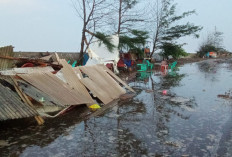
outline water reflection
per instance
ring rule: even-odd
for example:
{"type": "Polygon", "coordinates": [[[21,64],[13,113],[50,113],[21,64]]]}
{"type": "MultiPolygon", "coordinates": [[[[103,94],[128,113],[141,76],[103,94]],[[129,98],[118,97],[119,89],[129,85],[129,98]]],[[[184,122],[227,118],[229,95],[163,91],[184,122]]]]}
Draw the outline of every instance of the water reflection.
{"type": "Polygon", "coordinates": [[[181,81],[185,76],[187,74],[180,74],[176,72],[172,72],[170,75],[166,75],[163,79],[162,85],[160,85],[164,88],[167,88],[179,86],[181,81]]]}
{"type": "Polygon", "coordinates": [[[89,113],[84,106],[81,112],[74,110],[68,114],[57,118],[48,120],[44,126],[12,126],[0,131],[0,138],[12,144],[11,145],[0,148],[0,156],[179,156],[231,156],[232,141],[232,125],[231,109],[232,105],[224,105],[224,100],[217,99],[217,95],[231,89],[232,85],[228,83],[232,72],[224,70],[221,66],[217,66],[217,81],[205,78],[205,74],[209,75],[208,71],[200,71],[198,64],[190,64],[179,68],[179,71],[162,76],[159,72],[149,73],[138,73],[136,79],[129,84],[136,90],[137,94],[132,100],[124,101],[94,113],[95,116],[89,116],[89,113]],[[161,93],[164,89],[168,91],[166,96],[161,93]],[[85,113],[85,120],[80,113],[85,113]]]}

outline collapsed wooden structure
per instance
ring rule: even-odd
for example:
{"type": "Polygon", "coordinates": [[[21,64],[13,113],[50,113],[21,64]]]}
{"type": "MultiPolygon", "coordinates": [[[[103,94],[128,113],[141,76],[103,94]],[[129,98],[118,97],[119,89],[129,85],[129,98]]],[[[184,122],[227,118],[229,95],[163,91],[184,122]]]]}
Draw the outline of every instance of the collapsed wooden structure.
{"type": "MultiPolygon", "coordinates": [[[[41,116],[55,117],[63,112],[73,106],[84,104],[88,106],[92,105],[96,103],[95,96],[105,105],[120,97],[121,95],[126,93],[126,89],[132,92],[135,91],[131,88],[111,71],[103,65],[83,66],[73,68],[68,64],[66,60],[62,59],[56,54],[58,64],[55,65],[62,67],[60,71],[55,71],[52,67],[48,66],[44,67],[17,68],[1,71],[0,72],[0,120],[16,119],[30,117],[34,116],[39,124],[45,123],[41,116]],[[55,106],[59,108],[61,112],[58,113],[54,116],[38,112],[38,108],[44,107],[47,106],[55,106]]],[[[7,60],[12,60],[12,57],[4,56],[4,57],[0,55],[0,58],[7,60]]],[[[47,56],[46,60],[48,60],[47,56]]]]}

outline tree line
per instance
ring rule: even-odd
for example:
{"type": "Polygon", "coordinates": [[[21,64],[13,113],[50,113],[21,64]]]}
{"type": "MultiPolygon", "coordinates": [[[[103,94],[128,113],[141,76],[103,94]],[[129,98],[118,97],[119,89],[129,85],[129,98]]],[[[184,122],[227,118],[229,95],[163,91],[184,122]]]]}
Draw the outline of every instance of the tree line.
{"type": "Polygon", "coordinates": [[[181,46],[185,43],[178,44],[177,40],[182,37],[191,35],[197,38],[199,37],[199,33],[202,27],[189,22],[183,23],[181,20],[196,13],[194,10],[181,13],[179,16],[177,13],[177,3],[173,0],[102,0],[72,0],[73,5],[78,15],[82,21],[82,32],[81,41],[80,56],[83,56],[95,36],[97,38],[104,43],[110,52],[115,48],[111,41],[110,35],[115,34],[119,36],[119,50],[132,51],[135,53],[142,53],[142,49],[149,40],[151,46],[152,44],[150,57],[156,52],[161,52],[164,57],[171,55],[176,58],[185,53],[181,46]]]}

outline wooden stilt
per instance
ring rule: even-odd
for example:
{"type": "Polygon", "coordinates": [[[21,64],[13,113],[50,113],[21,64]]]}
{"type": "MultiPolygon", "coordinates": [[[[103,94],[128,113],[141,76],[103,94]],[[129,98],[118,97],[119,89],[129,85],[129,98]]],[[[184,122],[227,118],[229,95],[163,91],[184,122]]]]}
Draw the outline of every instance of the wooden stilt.
{"type": "MultiPolygon", "coordinates": [[[[11,77],[14,83],[14,86],[17,92],[23,101],[30,106],[34,108],[34,106],[30,100],[29,100],[28,96],[24,93],[23,92],[21,88],[19,88],[17,81],[15,81],[13,77],[11,77]]],[[[40,116],[36,116],[34,117],[39,125],[45,124],[44,123],[44,119],[40,116]]]]}

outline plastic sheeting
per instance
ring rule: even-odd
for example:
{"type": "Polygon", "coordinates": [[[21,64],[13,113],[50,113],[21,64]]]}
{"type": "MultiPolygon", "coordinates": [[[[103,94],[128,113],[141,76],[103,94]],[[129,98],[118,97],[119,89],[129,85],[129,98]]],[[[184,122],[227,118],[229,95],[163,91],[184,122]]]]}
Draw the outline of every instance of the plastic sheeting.
{"type": "Polygon", "coordinates": [[[86,65],[91,65],[102,64],[106,65],[107,63],[111,63],[115,66],[114,67],[115,72],[118,72],[117,67],[117,63],[119,60],[119,51],[118,49],[119,39],[118,35],[112,35],[111,38],[111,40],[115,47],[111,53],[104,44],[99,41],[100,40],[95,39],[92,44],[90,44],[88,52],[89,56],[89,60],[87,61],[86,65]]]}

